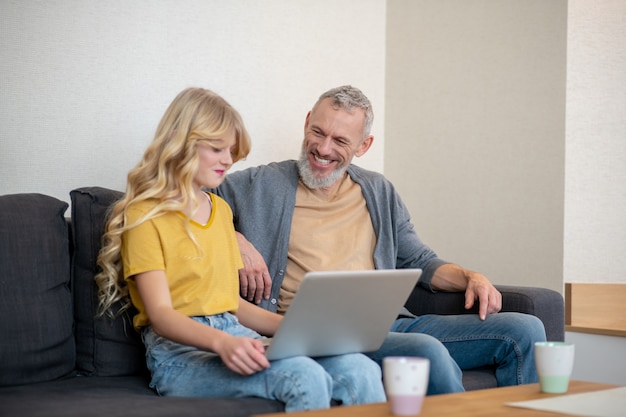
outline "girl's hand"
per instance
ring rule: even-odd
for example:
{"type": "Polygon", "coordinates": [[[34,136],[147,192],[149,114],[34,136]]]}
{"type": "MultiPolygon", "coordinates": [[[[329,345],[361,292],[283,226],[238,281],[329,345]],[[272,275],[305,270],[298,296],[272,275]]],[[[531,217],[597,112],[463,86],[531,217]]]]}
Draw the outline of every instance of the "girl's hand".
{"type": "Polygon", "coordinates": [[[264,354],[265,350],[262,341],[246,337],[239,337],[230,335],[222,340],[216,350],[222,360],[230,370],[242,375],[251,375],[267,368],[271,365],[264,354]]]}

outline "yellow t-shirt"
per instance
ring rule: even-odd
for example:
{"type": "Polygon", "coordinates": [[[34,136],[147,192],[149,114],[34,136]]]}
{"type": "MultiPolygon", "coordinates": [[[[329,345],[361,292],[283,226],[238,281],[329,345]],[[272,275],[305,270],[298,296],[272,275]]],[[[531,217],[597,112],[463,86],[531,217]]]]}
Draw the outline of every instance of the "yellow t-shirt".
{"type": "MultiPolygon", "coordinates": [[[[150,324],[133,276],[145,272],[156,270],[164,270],[167,279],[174,309],[188,316],[204,316],[236,311],[239,303],[239,286],[238,271],[243,265],[234,230],[231,210],[226,201],[210,193],[213,209],[209,220],[205,226],[191,220],[187,225],[196,240],[197,246],[190,238],[185,227],[186,220],[184,214],[179,212],[169,212],[145,222],[123,234],[122,239],[122,255],[124,277],[127,282],[132,302],[139,312],[134,318],[133,323],[136,329],[150,324]]],[[[128,224],[132,224],[156,205],[156,200],[139,203],[128,208],[128,224]]]]}

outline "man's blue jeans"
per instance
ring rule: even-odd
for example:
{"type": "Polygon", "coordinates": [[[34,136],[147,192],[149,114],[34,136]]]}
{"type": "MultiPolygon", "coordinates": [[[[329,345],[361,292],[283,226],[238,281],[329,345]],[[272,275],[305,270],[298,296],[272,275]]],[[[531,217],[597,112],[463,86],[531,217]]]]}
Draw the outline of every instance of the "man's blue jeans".
{"type": "Polygon", "coordinates": [[[496,376],[499,386],[523,384],[538,382],[534,361],[534,342],[546,340],[544,324],[535,316],[518,313],[499,313],[488,315],[486,320],[482,321],[475,314],[445,316],[439,315],[426,315],[415,318],[400,318],[396,320],[387,338],[379,350],[368,354],[373,359],[380,364],[385,356],[420,356],[429,358],[431,363],[430,379],[428,391],[428,395],[463,391],[462,378],[462,371],[487,366],[496,366],[496,376]]]}
{"type": "MultiPolygon", "coordinates": [[[[142,336],[146,349],[147,366],[152,375],[150,386],[160,395],[198,397],[241,397],[254,396],[282,401],[287,411],[329,408],[332,398],[346,405],[385,401],[380,366],[363,354],[351,354],[313,359],[306,357],[295,357],[271,362],[270,368],[249,376],[242,376],[227,368],[217,354],[175,343],[156,334],[151,327],[145,327],[142,336]]],[[[241,325],[233,314],[226,314],[204,317],[192,317],[197,321],[237,336],[260,338],[259,334],[241,325]]]]}

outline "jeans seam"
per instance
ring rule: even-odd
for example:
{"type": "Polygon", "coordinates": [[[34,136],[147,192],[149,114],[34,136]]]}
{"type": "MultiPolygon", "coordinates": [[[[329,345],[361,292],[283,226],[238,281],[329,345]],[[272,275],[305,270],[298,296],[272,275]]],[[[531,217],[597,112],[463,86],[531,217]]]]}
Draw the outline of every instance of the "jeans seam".
{"type": "Polygon", "coordinates": [[[268,376],[272,375],[279,376],[283,381],[288,382],[298,390],[297,396],[303,401],[304,409],[309,410],[311,407],[307,399],[303,396],[303,392],[302,387],[300,383],[297,379],[292,378],[291,375],[276,371],[271,370],[271,368],[269,368],[264,371],[265,373],[265,385],[266,393],[267,397],[277,398],[278,397],[270,392],[269,385],[268,376]]]}
{"type": "Polygon", "coordinates": [[[351,384],[347,383],[348,379],[342,377],[338,375],[334,377],[334,383],[341,384],[344,388],[346,392],[351,398],[350,403],[352,404],[356,404],[357,402],[358,396],[355,390],[353,388],[355,387],[351,384]]]}

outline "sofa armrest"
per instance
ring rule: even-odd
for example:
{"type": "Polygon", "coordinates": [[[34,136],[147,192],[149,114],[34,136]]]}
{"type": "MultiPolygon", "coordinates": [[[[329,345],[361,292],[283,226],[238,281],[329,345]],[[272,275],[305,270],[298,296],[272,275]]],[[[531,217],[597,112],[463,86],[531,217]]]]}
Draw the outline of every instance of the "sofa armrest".
{"type": "MultiPolygon", "coordinates": [[[[562,295],[556,291],[544,288],[519,286],[495,285],[502,294],[503,299],[502,312],[519,312],[533,315],[542,320],[545,328],[547,340],[554,341],[564,341],[564,303],[562,295]]],[[[416,286],[410,295],[405,305],[408,310],[417,315],[434,314],[444,315],[478,313],[478,305],[469,310],[464,309],[464,293],[458,292],[439,292],[433,293],[420,286],[416,286]]]]}

